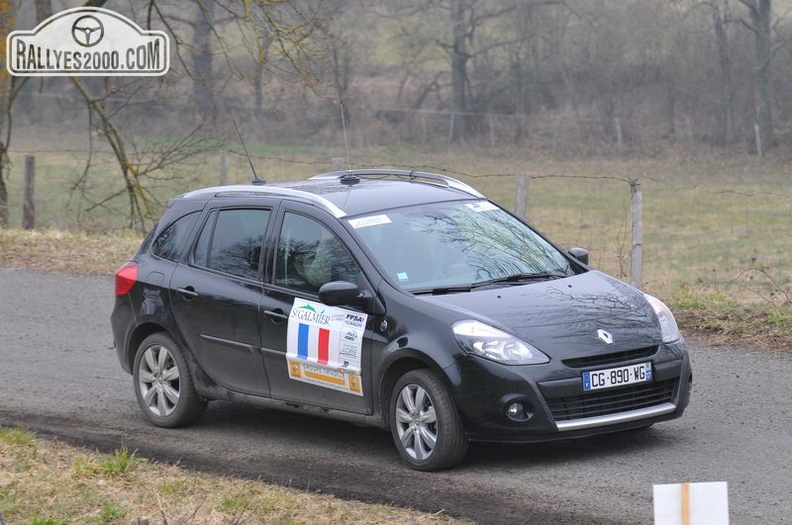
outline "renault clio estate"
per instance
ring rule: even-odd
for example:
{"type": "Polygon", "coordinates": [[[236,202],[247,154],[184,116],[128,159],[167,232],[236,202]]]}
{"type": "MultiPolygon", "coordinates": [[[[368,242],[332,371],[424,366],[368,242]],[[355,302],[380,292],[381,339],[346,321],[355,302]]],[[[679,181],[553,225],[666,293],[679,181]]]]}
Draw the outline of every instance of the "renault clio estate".
{"type": "Polygon", "coordinates": [[[120,366],[133,376],[134,391],[145,418],[158,427],[179,427],[197,420],[211,400],[226,400],[263,407],[304,412],[389,429],[400,457],[413,469],[429,471],[453,467],[463,461],[469,441],[534,442],[638,429],[681,416],[689,401],[692,373],[686,346],[671,312],[661,301],[588,266],[588,252],[578,247],[565,252],[537,231],[465,183],[443,175],[398,170],[357,170],[322,174],[300,182],[225,186],[195,190],[173,199],[136,254],[116,272],[112,329],[120,366]]]}

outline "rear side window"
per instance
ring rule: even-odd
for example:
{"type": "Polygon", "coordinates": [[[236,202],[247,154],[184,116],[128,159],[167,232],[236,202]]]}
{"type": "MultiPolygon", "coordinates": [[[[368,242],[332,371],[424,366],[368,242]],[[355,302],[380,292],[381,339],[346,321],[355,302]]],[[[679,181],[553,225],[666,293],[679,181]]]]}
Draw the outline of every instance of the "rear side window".
{"type": "Polygon", "coordinates": [[[272,211],[265,209],[227,209],[212,213],[203,228],[195,248],[193,259],[195,265],[204,267],[235,276],[251,279],[258,279],[263,237],[272,211]]]}
{"type": "Polygon", "coordinates": [[[191,230],[198,216],[198,213],[191,213],[180,218],[165,229],[154,241],[152,245],[152,253],[157,256],[172,261],[177,261],[180,253],[180,249],[191,230]]]}

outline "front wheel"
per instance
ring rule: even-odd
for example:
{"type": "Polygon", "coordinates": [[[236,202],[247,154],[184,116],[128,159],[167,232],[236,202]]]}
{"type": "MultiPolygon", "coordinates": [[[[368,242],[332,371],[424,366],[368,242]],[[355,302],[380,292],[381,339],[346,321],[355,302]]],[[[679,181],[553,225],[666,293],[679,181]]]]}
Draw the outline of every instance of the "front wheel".
{"type": "Polygon", "coordinates": [[[173,428],[187,425],[198,419],[206,409],[206,402],[197,394],[181,348],[173,339],[163,333],[156,333],[146,338],[139,347],[134,362],[134,384],[136,396],[146,418],[157,426],[173,428]]]}
{"type": "Polygon", "coordinates": [[[391,431],[397,450],[404,461],[412,468],[423,471],[435,471],[453,467],[459,464],[465,456],[468,444],[461,421],[453,401],[440,379],[426,369],[418,369],[407,373],[399,379],[394,388],[391,398],[389,419],[391,431]]]}

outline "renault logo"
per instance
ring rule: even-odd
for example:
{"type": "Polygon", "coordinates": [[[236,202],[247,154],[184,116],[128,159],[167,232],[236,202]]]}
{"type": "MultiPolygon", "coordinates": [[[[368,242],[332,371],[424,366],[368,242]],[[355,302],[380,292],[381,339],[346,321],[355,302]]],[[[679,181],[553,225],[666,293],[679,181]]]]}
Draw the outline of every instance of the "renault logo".
{"type": "Polygon", "coordinates": [[[613,338],[612,334],[600,328],[597,332],[598,337],[607,344],[612,344],[613,342],[613,338]]]}

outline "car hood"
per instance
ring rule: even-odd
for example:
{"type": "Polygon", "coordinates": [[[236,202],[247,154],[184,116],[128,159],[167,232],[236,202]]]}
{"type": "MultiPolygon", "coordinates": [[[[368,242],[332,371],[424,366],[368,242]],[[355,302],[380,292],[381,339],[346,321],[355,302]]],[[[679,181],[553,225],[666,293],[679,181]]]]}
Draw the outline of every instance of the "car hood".
{"type": "Polygon", "coordinates": [[[659,345],[661,339],[660,328],[655,314],[641,292],[630,286],[596,271],[590,271],[583,274],[561,279],[481,289],[466,293],[426,296],[426,300],[455,310],[468,318],[477,319],[505,330],[549,354],[562,357],[615,352],[659,345]]]}

